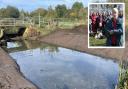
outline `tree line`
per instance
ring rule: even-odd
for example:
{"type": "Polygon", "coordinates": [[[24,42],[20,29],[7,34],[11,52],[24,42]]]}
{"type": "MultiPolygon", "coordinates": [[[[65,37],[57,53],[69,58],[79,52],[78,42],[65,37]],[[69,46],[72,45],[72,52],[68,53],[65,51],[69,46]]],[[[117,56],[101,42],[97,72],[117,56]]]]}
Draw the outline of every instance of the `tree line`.
{"type": "Polygon", "coordinates": [[[41,16],[45,18],[72,18],[85,19],[87,14],[87,7],[86,9],[83,5],[83,3],[79,2],[75,2],[70,9],[66,7],[66,6],[65,4],[61,5],[57,5],[53,10],[52,6],[49,6],[48,9],[44,9],[43,7],[41,8],[39,8],[31,12],[23,11],[25,10],[20,10],[17,8],[13,6],[8,6],[5,8],[1,8],[0,11],[0,17],[3,18],[22,18],[24,16],[31,17],[38,16],[40,13],[40,17],[41,16]]]}

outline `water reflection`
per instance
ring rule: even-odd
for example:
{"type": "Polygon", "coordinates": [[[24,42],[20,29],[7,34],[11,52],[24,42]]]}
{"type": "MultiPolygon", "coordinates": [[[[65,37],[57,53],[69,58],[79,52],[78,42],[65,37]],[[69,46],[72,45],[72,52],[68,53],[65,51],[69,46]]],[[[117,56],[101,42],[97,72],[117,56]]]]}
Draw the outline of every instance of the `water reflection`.
{"type": "Polygon", "coordinates": [[[115,85],[117,84],[118,76],[118,65],[117,63],[112,61],[113,60],[106,60],[100,57],[95,56],[84,53],[79,52],[64,48],[59,47],[52,45],[47,44],[33,41],[21,41],[22,45],[19,50],[17,47],[15,50],[11,48],[11,49],[7,47],[6,50],[8,50],[9,54],[14,58],[19,65],[24,75],[39,87],[42,89],[114,89],[115,85]]]}
{"type": "Polygon", "coordinates": [[[22,51],[35,49],[41,47],[39,48],[43,51],[45,51],[45,49],[49,52],[53,52],[51,53],[56,52],[60,51],[57,49],[59,48],[53,45],[51,45],[44,43],[42,43],[38,41],[33,41],[25,40],[21,40],[19,41],[15,41],[7,42],[7,43],[6,47],[3,48],[7,51],[9,52],[7,53],[10,53],[22,51]]]}

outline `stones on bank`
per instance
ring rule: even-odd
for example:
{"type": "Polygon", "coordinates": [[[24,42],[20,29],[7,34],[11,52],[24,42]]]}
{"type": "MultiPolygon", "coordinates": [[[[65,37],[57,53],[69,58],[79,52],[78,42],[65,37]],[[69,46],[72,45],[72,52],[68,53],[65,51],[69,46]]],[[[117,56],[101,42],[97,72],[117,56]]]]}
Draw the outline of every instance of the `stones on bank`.
{"type": "Polygon", "coordinates": [[[23,33],[23,38],[28,39],[30,37],[34,37],[40,35],[40,34],[37,29],[37,28],[30,26],[26,28],[24,34],[23,33]]]}

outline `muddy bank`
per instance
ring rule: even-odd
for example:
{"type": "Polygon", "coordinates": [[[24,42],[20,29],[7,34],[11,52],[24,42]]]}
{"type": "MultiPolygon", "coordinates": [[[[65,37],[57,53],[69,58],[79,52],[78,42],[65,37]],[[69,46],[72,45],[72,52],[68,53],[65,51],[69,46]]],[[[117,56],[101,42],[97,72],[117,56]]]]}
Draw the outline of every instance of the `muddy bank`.
{"type": "Polygon", "coordinates": [[[126,48],[124,49],[125,48],[114,49],[106,48],[108,49],[103,48],[98,49],[94,48],[96,49],[90,49],[88,48],[87,27],[85,26],[78,26],[80,27],[76,27],[73,29],[63,30],[59,30],[51,34],[44,37],[40,37],[39,40],[45,42],[52,44],[58,45],[64,47],[74,49],[80,51],[85,52],[96,55],[103,57],[115,59],[122,60],[123,58],[123,60],[127,58],[128,54],[127,55],[128,49],[128,43],[127,45],[128,39],[126,42],[126,48]]]}
{"type": "Polygon", "coordinates": [[[0,50],[0,89],[38,89],[26,79],[24,78],[20,72],[18,67],[16,63],[12,59],[1,47],[0,50]]]}

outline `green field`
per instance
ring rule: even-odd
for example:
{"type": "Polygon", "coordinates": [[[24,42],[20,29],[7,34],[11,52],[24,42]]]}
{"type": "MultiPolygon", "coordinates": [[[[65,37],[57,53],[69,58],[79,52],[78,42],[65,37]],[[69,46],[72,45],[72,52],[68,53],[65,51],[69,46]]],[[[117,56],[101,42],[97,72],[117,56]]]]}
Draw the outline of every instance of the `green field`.
{"type": "Polygon", "coordinates": [[[106,42],[106,38],[102,39],[95,39],[94,37],[90,37],[89,40],[90,46],[105,46],[106,42]]]}
{"type": "Polygon", "coordinates": [[[41,34],[41,36],[43,36],[51,33],[52,32],[53,32],[57,30],[64,29],[62,30],[71,29],[75,27],[75,26],[84,25],[85,24],[84,20],[82,21],[76,20],[78,21],[72,20],[74,21],[68,20],[70,21],[66,20],[67,21],[59,21],[57,26],[53,24],[49,25],[45,25],[41,24],[40,28],[37,23],[36,28],[38,28],[38,32],[42,33],[41,34]]]}

